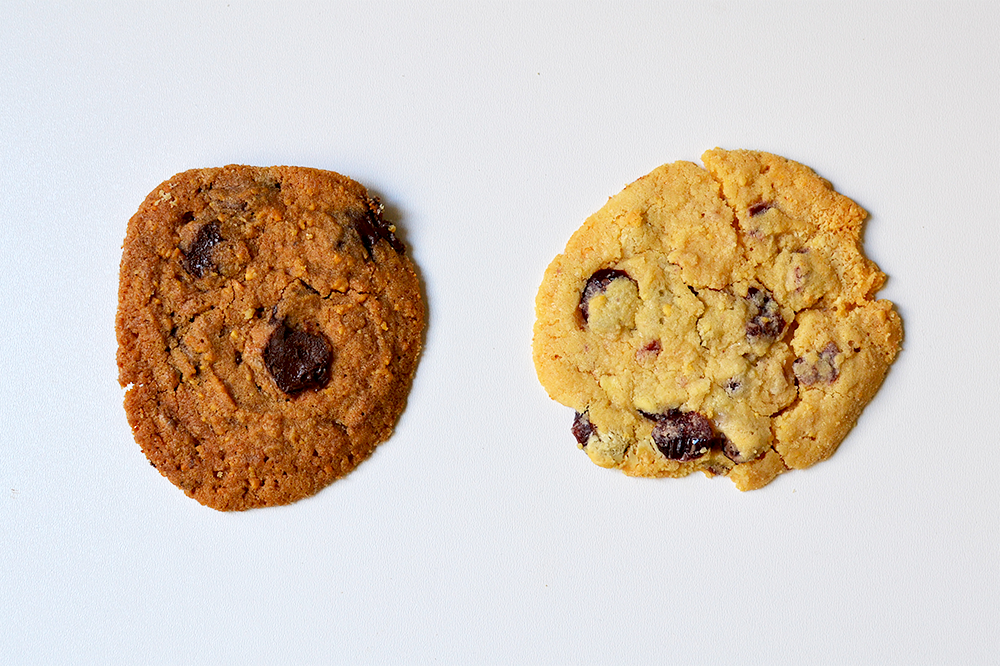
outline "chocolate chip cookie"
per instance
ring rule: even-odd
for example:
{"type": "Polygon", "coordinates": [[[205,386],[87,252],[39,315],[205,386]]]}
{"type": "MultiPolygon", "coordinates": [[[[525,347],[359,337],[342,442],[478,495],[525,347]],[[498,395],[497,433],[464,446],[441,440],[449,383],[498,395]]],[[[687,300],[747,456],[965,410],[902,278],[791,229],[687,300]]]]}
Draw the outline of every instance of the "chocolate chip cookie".
{"type": "Polygon", "coordinates": [[[182,172],[155,188],[128,223],[121,266],[117,320],[119,382],[126,388],[125,409],[136,439],[153,466],[191,497],[217,510],[238,510],[290,503],[311,495],[352,470],[390,436],[405,404],[420,352],[425,319],[418,277],[393,226],[382,217],[382,206],[361,185],[339,174],[309,168],[229,166],[182,172]]]}
{"type": "Polygon", "coordinates": [[[729,476],[741,491],[763,487],[783,471],[808,467],[832,455],[881,384],[900,347],[903,326],[891,302],[874,299],[886,276],[861,253],[860,234],[867,213],[804,165],[767,153],[714,149],[703,154],[704,168],[686,161],[665,165],[627,187],[587,220],[546,270],[536,301],[533,354],[539,380],[552,398],[576,410],[570,432],[594,462],[635,476],[680,477],[699,470],[710,476],[729,476]]]}

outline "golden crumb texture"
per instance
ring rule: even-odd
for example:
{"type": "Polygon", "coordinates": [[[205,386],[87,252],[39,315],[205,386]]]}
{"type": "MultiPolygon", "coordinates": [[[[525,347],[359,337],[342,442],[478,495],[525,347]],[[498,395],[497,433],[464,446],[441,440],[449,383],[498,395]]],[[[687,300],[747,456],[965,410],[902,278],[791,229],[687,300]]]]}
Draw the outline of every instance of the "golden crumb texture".
{"type": "Polygon", "coordinates": [[[862,252],[861,234],[866,212],[807,167],[776,155],[756,151],[714,149],[703,154],[704,167],[688,162],[667,163],[628,186],[585,222],[546,270],[536,299],[533,356],[538,378],[552,398],[576,411],[571,430],[578,444],[596,464],[643,477],[681,477],[695,471],[730,478],[740,490],[759,489],[787,470],[806,468],[832,455],[881,385],[900,348],[903,325],[891,302],[875,298],[886,277],[862,252]]]}

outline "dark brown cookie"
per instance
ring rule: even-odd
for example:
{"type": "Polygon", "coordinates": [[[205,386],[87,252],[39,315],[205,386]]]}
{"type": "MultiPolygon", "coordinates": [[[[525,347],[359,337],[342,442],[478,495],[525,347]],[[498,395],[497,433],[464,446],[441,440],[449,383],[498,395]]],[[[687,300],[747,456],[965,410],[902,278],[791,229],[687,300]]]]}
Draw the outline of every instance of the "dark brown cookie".
{"type": "Polygon", "coordinates": [[[405,404],[420,351],[425,316],[418,279],[394,228],[381,217],[381,206],[361,185],[339,174],[309,168],[230,166],[182,172],[153,190],[129,222],[122,258],[117,321],[119,381],[126,390],[125,409],[136,439],[153,465],[172,482],[201,503],[221,511],[287,504],[311,495],[352,470],[390,435],[405,404]]]}

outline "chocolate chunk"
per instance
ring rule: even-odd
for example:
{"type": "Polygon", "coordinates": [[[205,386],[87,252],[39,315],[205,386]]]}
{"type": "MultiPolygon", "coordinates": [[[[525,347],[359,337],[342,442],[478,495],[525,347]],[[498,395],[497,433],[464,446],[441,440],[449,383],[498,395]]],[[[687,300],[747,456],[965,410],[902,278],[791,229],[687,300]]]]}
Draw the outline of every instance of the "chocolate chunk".
{"type": "Polygon", "coordinates": [[[835,364],[835,356],[840,353],[839,347],[832,341],[825,346],[823,350],[814,356],[815,352],[809,353],[810,359],[799,357],[793,362],[793,371],[798,382],[802,385],[808,386],[820,383],[833,383],[839,376],[839,371],[835,364]]]}
{"type": "Polygon", "coordinates": [[[712,448],[722,444],[723,436],[717,435],[710,420],[697,412],[683,412],[678,409],[672,409],[664,414],[652,414],[639,410],[641,415],[656,422],[652,434],[653,441],[666,458],[683,462],[699,458],[712,448]]]}
{"type": "Polygon", "coordinates": [[[329,380],[329,372],[332,356],[330,346],[323,334],[313,334],[306,331],[291,328],[285,322],[281,322],[272,333],[262,353],[265,366],[280,390],[289,395],[293,396],[307,389],[316,389],[323,388],[329,380]]]}
{"type": "Polygon", "coordinates": [[[770,207],[770,205],[766,203],[760,202],[750,206],[748,211],[751,216],[756,216],[762,214],[767,211],[770,207]]]}
{"type": "Polygon", "coordinates": [[[751,340],[764,338],[777,339],[784,329],[785,322],[780,313],[780,306],[766,290],[750,287],[747,292],[746,299],[750,304],[751,318],[746,327],[746,334],[751,340]]]}
{"type": "Polygon", "coordinates": [[[587,412],[582,413],[576,412],[571,430],[575,438],[581,446],[585,447],[590,438],[596,431],[589,419],[587,412]]]}
{"type": "Polygon", "coordinates": [[[385,240],[397,253],[402,254],[406,251],[401,241],[395,235],[393,226],[383,219],[382,214],[384,206],[376,199],[371,199],[369,203],[368,210],[364,213],[354,217],[354,227],[361,239],[362,243],[370,256],[374,257],[373,248],[379,240],[385,240]]]}
{"type": "Polygon", "coordinates": [[[212,250],[222,239],[217,221],[214,221],[200,228],[190,248],[184,255],[181,261],[182,265],[187,272],[193,276],[199,278],[203,277],[206,272],[215,268],[212,258],[212,250]]]}
{"type": "Polygon", "coordinates": [[[632,279],[625,271],[613,269],[600,269],[591,275],[586,284],[581,295],[579,306],[579,310],[585,323],[587,322],[589,314],[588,313],[589,301],[595,296],[604,292],[613,280],[618,279],[632,279]]]}

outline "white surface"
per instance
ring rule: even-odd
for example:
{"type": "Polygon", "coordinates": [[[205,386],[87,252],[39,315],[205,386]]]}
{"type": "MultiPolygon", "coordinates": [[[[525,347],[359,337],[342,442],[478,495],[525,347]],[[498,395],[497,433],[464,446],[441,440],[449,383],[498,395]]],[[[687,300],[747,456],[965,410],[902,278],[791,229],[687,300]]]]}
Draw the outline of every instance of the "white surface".
{"type": "Polygon", "coordinates": [[[994,663],[1000,648],[1000,493],[997,489],[998,325],[998,5],[838,9],[826,6],[716,4],[615,6],[414,4],[339,6],[194,2],[135,6],[5,6],[0,24],[0,368],[0,663],[788,663],[994,663]],[[529,361],[533,300],[543,269],[585,217],[628,183],[666,161],[693,160],[715,145],[769,150],[808,164],[871,212],[865,249],[891,278],[882,295],[896,302],[906,328],[905,350],[860,423],[830,462],[781,477],[764,490],[741,495],[725,480],[640,481],[595,467],[573,444],[569,410],[547,400],[529,361]],[[394,437],[349,477],[293,507],[219,514],[185,497],[146,462],[128,429],[116,380],[114,322],[120,250],[127,220],[150,189],[179,170],[230,163],[306,165],[345,172],[381,195],[402,228],[425,283],[430,315],[427,343],[407,410],[394,437]]]}

